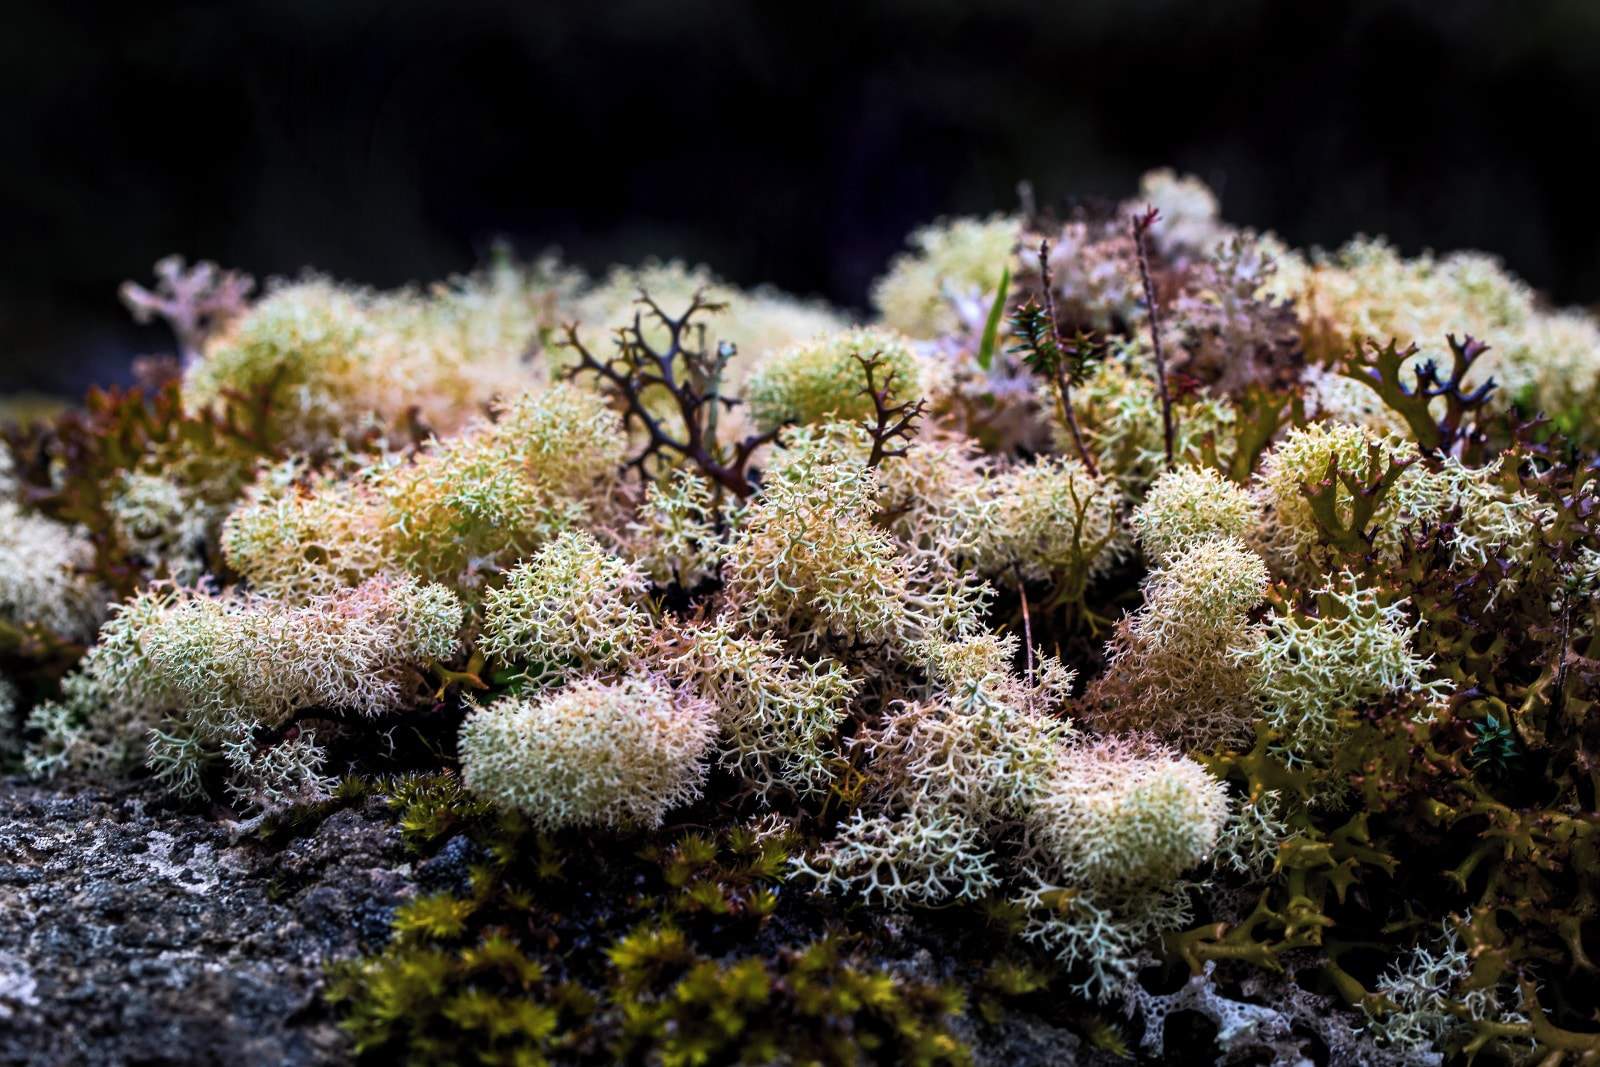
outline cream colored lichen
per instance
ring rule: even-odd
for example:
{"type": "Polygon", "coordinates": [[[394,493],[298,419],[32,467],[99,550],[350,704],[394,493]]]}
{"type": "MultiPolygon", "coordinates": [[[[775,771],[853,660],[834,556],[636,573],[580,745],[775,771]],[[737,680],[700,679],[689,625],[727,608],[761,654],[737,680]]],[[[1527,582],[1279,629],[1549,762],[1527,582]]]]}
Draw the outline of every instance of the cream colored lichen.
{"type": "Polygon", "coordinates": [[[1016,219],[997,215],[989,218],[955,218],[917,230],[908,239],[913,251],[897,256],[886,275],[873,284],[873,302],[887,325],[913,337],[928,338],[952,331],[959,322],[951,304],[958,299],[992,299],[1003,273],[1011,269],[1021,226],[1016,219]]]}
{"type": "Polygon", "coordinates": [[[483,609],[483,627],[478,649],[501,663],[522,664],[537,677],[558,677],[563,673],[588,671],[624,663],[641,650],[653,626],[649,613],[641,606],[648,583],[638,567],[609,553],[589,533],[566,532],[545,545],[528,560],[510,571],[500,585],[487,591],[483,609]]]}
{"type": "Polygon", "coordinates": [[[554,692],[528,697],[506,697],[470,713],[461,728],[459,744],[463,779],[468,789],[499,806],[519,811],[538,826],[552,829],[569,826],[651,827],[659,824],[667,812],[700,796],[716,725],[711,704],[648,676],[627,676],[615,682],[584,678],[554,692]]]}

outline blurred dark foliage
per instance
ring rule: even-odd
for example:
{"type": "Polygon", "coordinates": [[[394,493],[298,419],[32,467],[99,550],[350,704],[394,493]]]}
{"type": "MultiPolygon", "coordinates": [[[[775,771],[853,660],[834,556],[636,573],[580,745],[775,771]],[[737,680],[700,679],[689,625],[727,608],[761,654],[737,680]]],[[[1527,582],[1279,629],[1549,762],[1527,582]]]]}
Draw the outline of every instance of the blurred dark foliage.
{"type": "Polygon", "coordinates": [[[1068,194],[1125,196],[1145,168],[1169,163],[1214,183],[1230,220],[1276,230],[1295,244],[1337,243],[1356,231],[1386,233],[1404,249],[1483,247],[1562,302],[1592,302],[1600,292],[1600,221],[1588,159],[1600,148],[1600,7],[1584,0],[1518,4],[1136,0],[749,4],[720,0],[510,3],[250,0],[229,4],[28,3],[10,8],[0,43],[0,264],[0,390],[76,391],[89,381],[128,380],[131,356],[166,343],[155,327],[137,328],[116,301],[116,286],[173,251],[266,275],[319,270],[384,286],[468,268],[499,233],[530,253],[553,243],[590,268],[654,253],[707,261],[736,282],[768,282],[856,307],[909,228],[940,214],[1012,208],[1018,178],[1030,178],[1043,204],[1068,194]]]}

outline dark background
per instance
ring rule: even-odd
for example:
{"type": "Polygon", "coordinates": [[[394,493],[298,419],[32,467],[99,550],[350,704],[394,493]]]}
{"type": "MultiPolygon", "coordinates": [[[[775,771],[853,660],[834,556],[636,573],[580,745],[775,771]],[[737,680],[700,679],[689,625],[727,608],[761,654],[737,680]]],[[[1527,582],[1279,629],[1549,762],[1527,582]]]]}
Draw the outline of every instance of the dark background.
{"type": "Polygon", "coordinates": [[[941,214],[1012,209],[1021,177],[1047,202],[1070,194],[1129,195],[1141,171],[1164,163],[1202,175],[1219,191],[1230,220],[1275,230],[1295,244],[1336,244],[1356,231],[1386,233],[1404,249],[1475,247],[1491,250],[1562,303],[1599,300],[1600,3],[1171,0],[783,3],[682,0],[436,4],[323,0],[83,5],[62,1],[7,9],[0,26],[0,390],[76,391],[89,381],[124,378],[131,355],[165,346],[158,327],[133,327],[115,299],[115,285],[173,250],[266,275],[316,268],[383,287],[469,268],[497,233],[531,253],[553,243],[590,268],[654,253],[706,261],[736,283],[768,282],[856,307],[909,228],[941,214]]]}

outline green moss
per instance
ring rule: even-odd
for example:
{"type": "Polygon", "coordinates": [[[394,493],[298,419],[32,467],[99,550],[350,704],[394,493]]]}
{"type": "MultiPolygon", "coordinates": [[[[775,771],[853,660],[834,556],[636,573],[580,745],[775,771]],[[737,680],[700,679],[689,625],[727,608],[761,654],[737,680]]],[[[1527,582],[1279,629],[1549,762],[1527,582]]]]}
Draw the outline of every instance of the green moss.
{"type": "Polygon", "coordinates": [[[442,894],[416,898],[397,909],[393,923],[395,935],[402,941],[416,941],[424,938],[446,940],[457,938],[466,931],[466,924],[475,909],[473,902],[442,894]]]}
{"type": "Polygon", "coordinates": [[[454,774],[403,776],[390,783],[385,790],[390,804],[399,814],[398,822],[409,844],[416,850],[437,843],[451,835],[488,818],[493,810],[488,803],[469,794],[454,774]]]}
{"type": "Polygon", "coordinates": [[[419,779],[396,786],[398,816],[466,829],[498,859],[475,869],[471,899],[435,894],[416,898],[396,909],[393,943],[372,957],[335,966],[328,994],[363,1057],[416,1063],[484,1063],[605,1062],[640,1059],[662,1064],[764,1063],[780,1051],[814,1063],[965,1063],[969,1056],[949,1026],[965,1009],[960,990],[898,975],[857,961],[831,936],[758,956],[736,952],[778,912],[787,847],[740,826],[716,835],[692,830],[643,845],[631,858],[577,838],[556,840],[494,817],[464,813],[447,780],[419,779]],[[603,932],[626,921],[635,925],[608,938],[603,932]],[[609,885],[604,904],[591,891],[609,885]]]}
{"type": "Polygon", "coordinates": [[[698,960],[668,985],[645,983],[624,974],[624,993],[616,1000],[624,1018],[618,1052],[627,1056],[645,1054],[670,1067],[711,1063],[770,1063],[782,1056],[804,1063],[857,1063],[958,1064],[970,1062],[970,1054],[948,1028],[948,1020],[965,1010],[960,992],[896,977],[884,971],[854,966],[843,958],[835,941],[825,939],[799,949],[781,952],[776,960],[748,957],[727,961],[698,960]]]}
{"type": "Polygon", "coordinates": [[[344,1012],[342,1023],[363,1061],[394,1060],[409,1064],[525,1065],[567,1061],[565,1054],[581,1044],[597,1002],[575,984],[549,981],[543,967],[523,954],[504,935],[490,932],[472,946],[451,950],[428,947],[392,947],[381,955],[336,966],[331,973],[327,998],[344,1012]]]}

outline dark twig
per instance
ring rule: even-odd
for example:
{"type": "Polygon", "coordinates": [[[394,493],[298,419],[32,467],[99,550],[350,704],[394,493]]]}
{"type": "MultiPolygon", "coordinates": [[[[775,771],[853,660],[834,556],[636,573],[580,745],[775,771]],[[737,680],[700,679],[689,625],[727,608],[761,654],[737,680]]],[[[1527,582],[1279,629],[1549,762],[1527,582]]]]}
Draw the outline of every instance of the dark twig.
{"type": "Polygon", "coordinates": [[[744,437],[726,457],[715,438],[717,405],[731,408],[739,401],[721,396],[721,375],[736,350],[725,342],[708,352],[704,326],[696,316],[725,310],[725,305],[705,299],[704,291],[697,291],[683,314],[673,317],[643,291],[637,301],[644,309],[615,333],[615,354],[604,358],[594,355],[578,336],[576,322],[565,325],[563,345],[576,353],[580,362],[568,371],[569,377],[590,372],[609,385],[623,402],[625,423],[642,427],[648,439],[641,452],[626,464],[637,469],[642,479],[650,478],[649,463],[670,451],[683,457],[719,486],[744,499],[755,491],[747,470],[753,452],[776,437],[779,429],[744,437]],[[676,409],[682,428],[670,430],[646,403],[647,393],[664,389],[676,409]],[[667,334],[667,343],[658,349],[646,340],[644,332],[646,316],[663,326],[667,334]]]}
{"type": "Polygon", "coordinates": [[[1171,468],[1174,463],[1174,428],[1160,328],[1158,304],[1149,266],[1146,234],[1148,230],[1160,217],[1157,209],[1152,206],[1142,215],[1132,216],[1132,231],[1136,247],[1138,264],[1147,304],[1149,324],[1154,352],[1159,394],[1162,410],[1164,439],[1167,467],[1171,468]]]}
{"type": "Polygon", "coordinates": [[[905,456],[910,439],[914,436],[913,427],[925,410],[925,401],[891,403],[890,399],[896,371],[891,367],[880,388],[874,379],[883,362],[880,353],[875,352],[868,357],[855,352],[855,358],[863,367],[867,383],[863,391],[872,401],[874,408],[873,422],[866,426],[872,444],[867,463],[869,469],[877,467],[885,458],[905,456]],[[896,447],[888,447],[897,438],[906,443],[896,447]]]}

